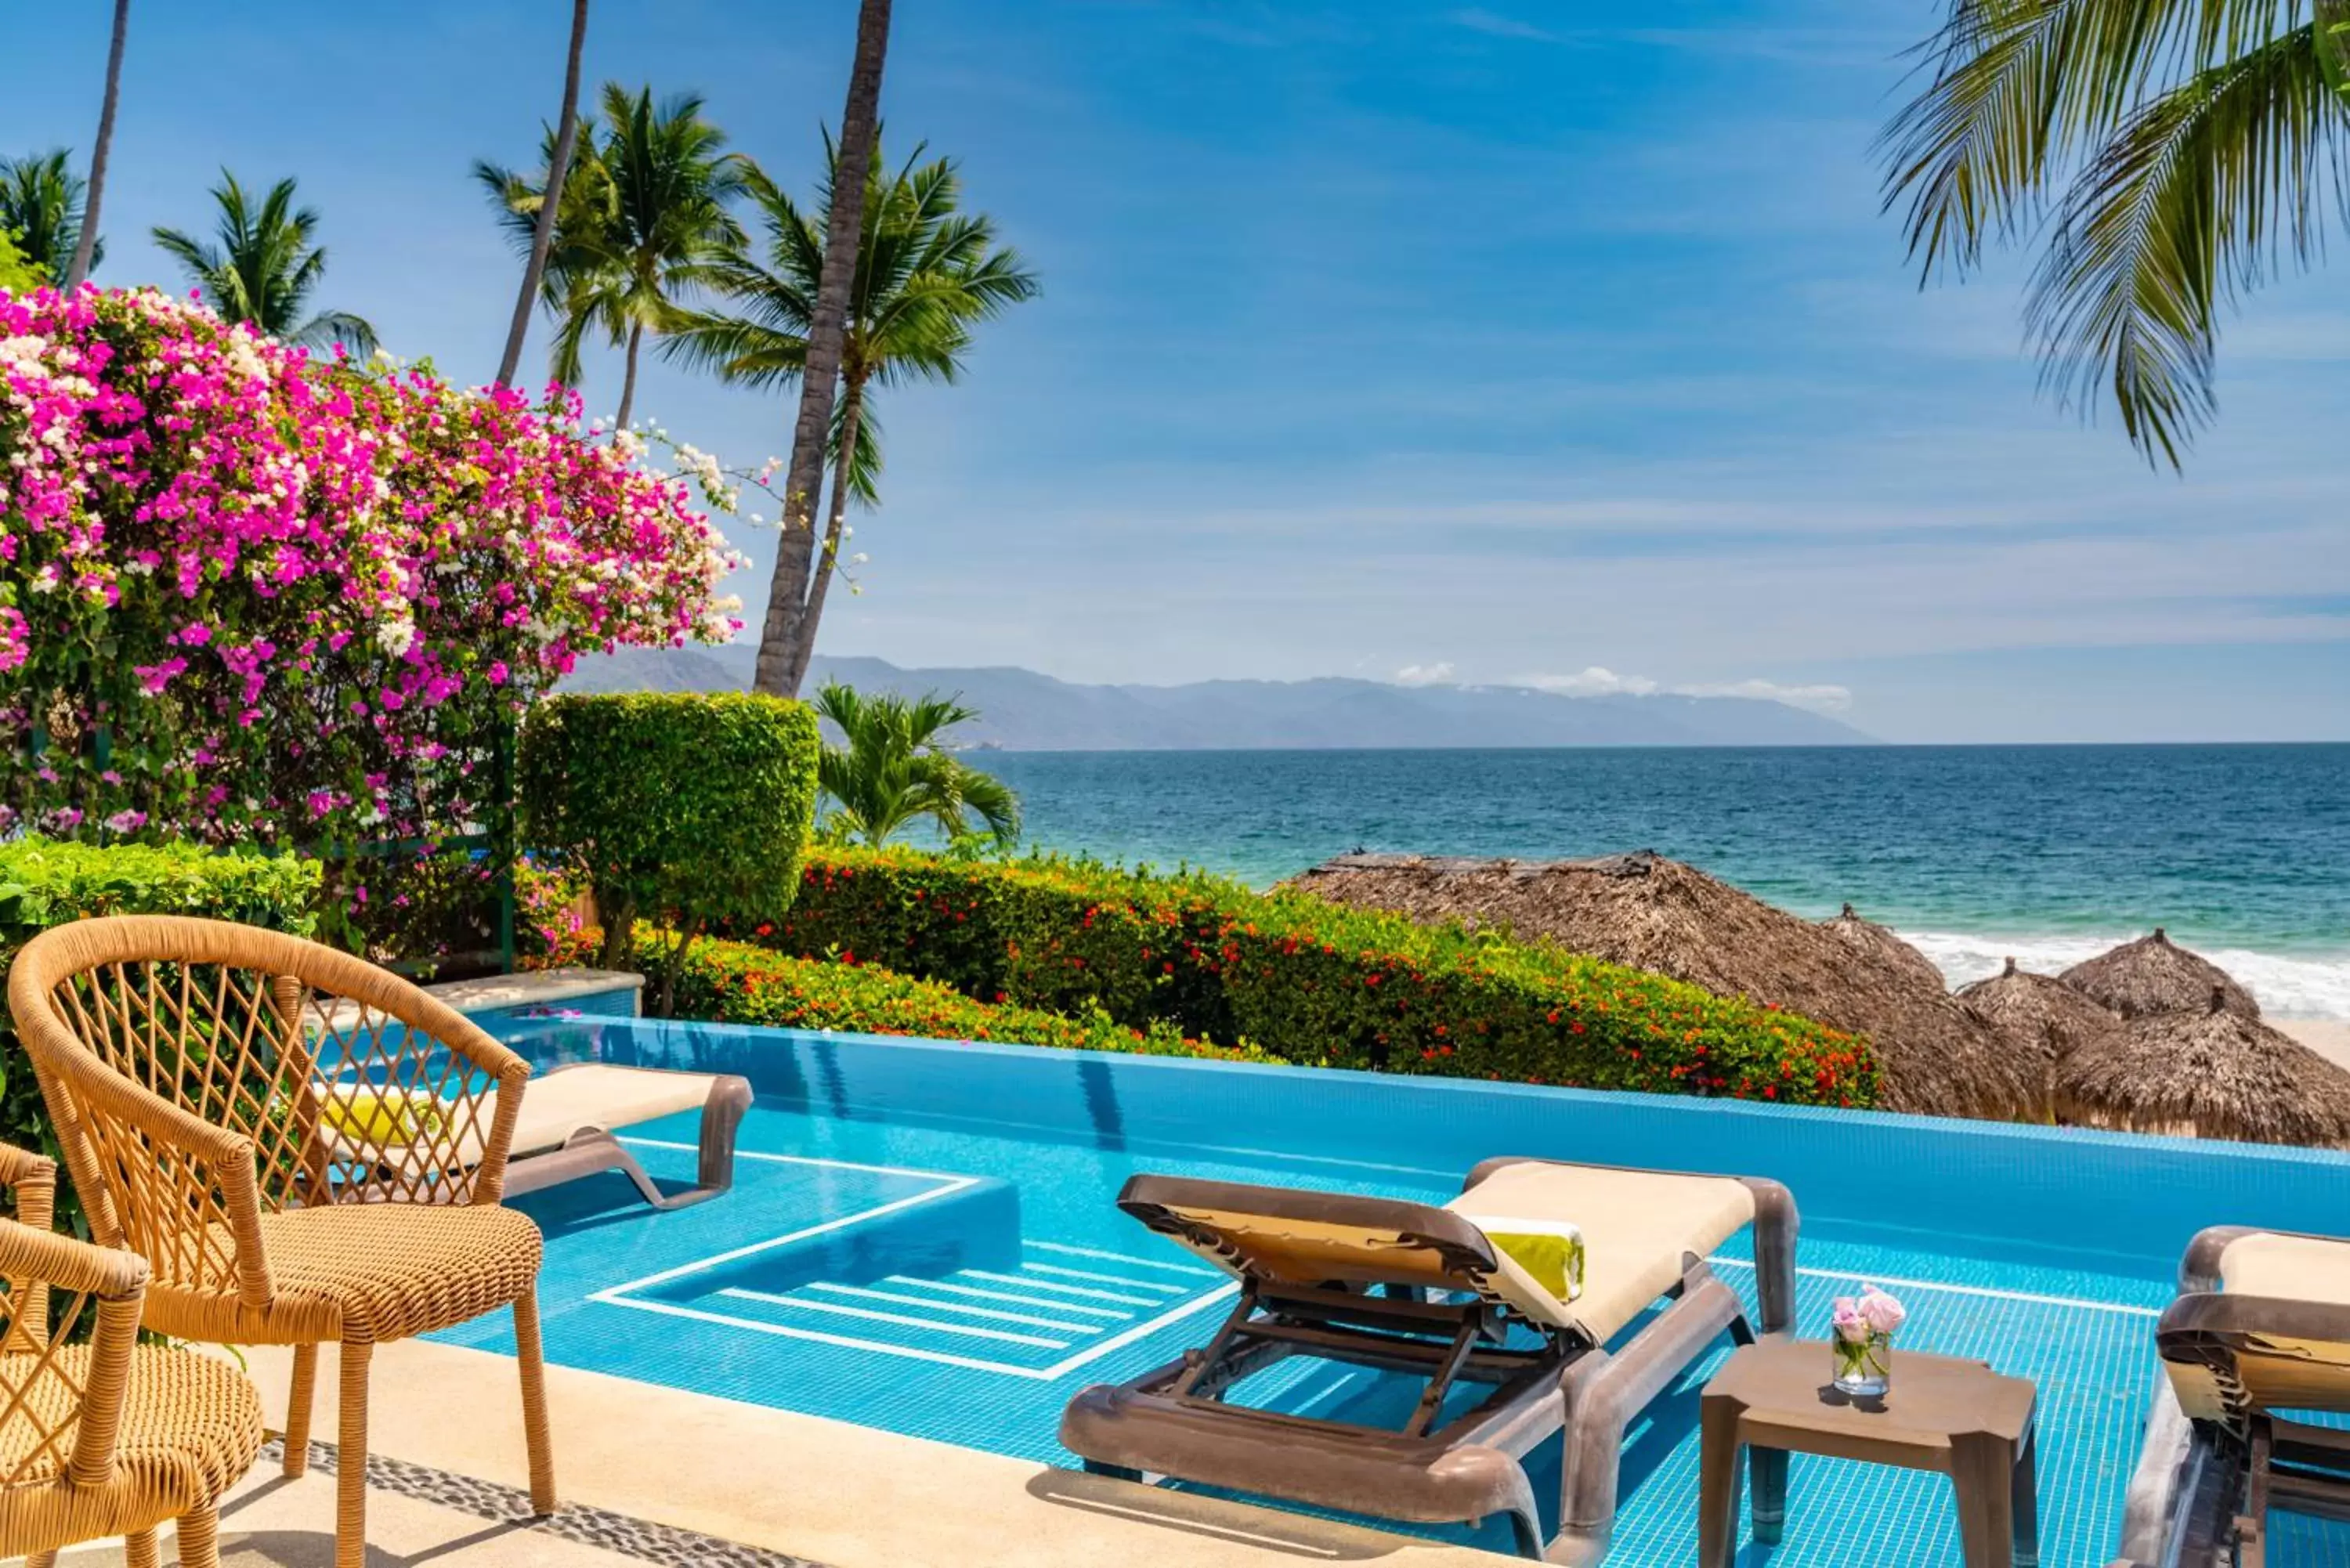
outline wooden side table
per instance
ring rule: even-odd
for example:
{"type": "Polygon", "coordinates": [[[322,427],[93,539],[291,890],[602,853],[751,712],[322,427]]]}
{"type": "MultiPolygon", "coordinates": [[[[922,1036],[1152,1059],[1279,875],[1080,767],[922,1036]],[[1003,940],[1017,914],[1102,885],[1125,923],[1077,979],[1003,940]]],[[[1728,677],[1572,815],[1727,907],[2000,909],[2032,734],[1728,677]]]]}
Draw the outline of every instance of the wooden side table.
{"type": "Polygon", "coordinates": [[[1758,1542],[1776,1542],[1784,1523],[1787,1454],[1798,1452],[1946,1473],[1953,1480],[1965,1562],[1970,1568],[2032,1568],[2037,1562],[2035,1387],[2031,1382],[1997,1374],[1984,1363],[1894,1350],[1891,1390],[1883,1399],[1852,1400],[1832,1389],[1831,1349],[1825,1342],[1777,1340],[1741,1347],[1706,1387],[1701,1403],[1700,1568],[1731,1568],[1737,1535],[1742,1471],[1752,1450],[1753,1532],[1758,1542]]]}

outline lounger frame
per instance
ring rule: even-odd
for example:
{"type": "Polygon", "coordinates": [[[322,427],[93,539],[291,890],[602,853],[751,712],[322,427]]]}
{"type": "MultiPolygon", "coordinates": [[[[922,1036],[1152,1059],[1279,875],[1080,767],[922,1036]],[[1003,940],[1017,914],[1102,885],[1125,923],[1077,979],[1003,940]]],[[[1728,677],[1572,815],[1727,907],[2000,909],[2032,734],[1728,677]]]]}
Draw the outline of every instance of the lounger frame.
{"type": "MultiPolygon", "coordinates": [[[[1420,1523],[1474,1522],[1497,1514],[1508,1518],[1520,1555],[1586,1568],[1605,1559],[1617,1508],[1620,1453],[1627,1424],[1725,1333],[1742,1345],[1757,1337],[1738,1294],[1700,1256],[1686,1254],[1667,1305],[1614,1353],[1573,1331],[1508,1320],[1540,1332],[1539,1345],[1513,1349],[1501,1343],[1503,1314],[1487,1301],[1432,1302],[1416,1289],[1391,1287],[1382,1296],[1342,1284],[1301,1288],[1244,1278],[1240,1300],[1207,1345],[1119,1386],[1087,1388],[1066,1409],[1060,1435],[1090,1471],[1134,1480],[1160,1475],[1375,1517],[1420,1523]],[[1426,1376],[1430,1381],[1402,1431],[1249,1408],[1222,1398],[1239,1380],[1295,1355],[1426,1376]],[[1524,1458],[1549,1437],[1565,1431],[1558,1537],[1544,1543],[1524,1458]],[[1447,1394],[1461,1382],[1492,1387],[1484,1400],[1431,1431],[1447,1394]]],[[[1788,1189],[1773,1180],[1740,1179],[1754,1196],[1753,1233],[1762,1334],[1784,1334],[1793,1329],[1797,1213],[1788,1189]]],[[[1287,1217],[1353,1224],[1371,1204],[1406,1220],[1414,1240],[1440,1252],[1459,1246],[1464,1262],[1489,1256],[1482,1232],[1451,1210],[1302,1190],[1284,1197],[1287,1217]]],[[[1138,1176],[1120,1196],[1120,1206],[1155,1230],[1180,1231],[1162,1201],[1175,1193],[1213,1203],[1213,1185],[1138,1176]]],[[[1503,1157],[1471,1171],[1464,1191],[1504,1166],[1531,1162],[1503,1157]]],[[[1784,1463],[1783,1456],[1755,1454],[1755,1464],[1784,1463]]]]}
{"type": "MultiPolygon", "coordinates": [[[[664,1211],[687,1208],[731,1190],[740,1125],[754,1098],[749,1082],[737,1075],[715,1075],[702,1109],[698,1138],[697,1180],[692,1189],[665,1195],[613,1132],[591,1127],[579,1129],[556,1148],[511,1158],[507,1168],[504,1191],[508,1198],[546,1189],[609,1170],[625,1175],[649,1207],[664,1211]]],[[[556,1067],[538,1075],[543,1080],[571,1069],[556,1067]]]]}
{"type": "MultiPolygon", "coordinates": [[[[2273,1415],[2261,1398],[2259,1360],[2285,1360],[2288,1353],[2267,1348],[2268,1341],[2291,1340],[2350,1344],[2350,1307],[2333,1303],[2227,1293],[2220,1289],[2220,1259],[2231,1242],[2257,1233],[2337,1242],[2340,1238],[2225,1225],[2199,1231],[2181,1261],[2180,1293],[2157,1325],[2157,1341],[2164,1361],[2209,1367],[2220,1397],[2214,1408],[2189,1411],[2168,1378],[2160,1385],[2127,1501],[2118,1568],[2263,1568],[2271,1505],[2336,1520],[2350,1520],[2350,1433],[2273,1415]]],[[[2343,1406],[2350,1408],[2350,1376],[2337,1370],[2343,1406]]]]}

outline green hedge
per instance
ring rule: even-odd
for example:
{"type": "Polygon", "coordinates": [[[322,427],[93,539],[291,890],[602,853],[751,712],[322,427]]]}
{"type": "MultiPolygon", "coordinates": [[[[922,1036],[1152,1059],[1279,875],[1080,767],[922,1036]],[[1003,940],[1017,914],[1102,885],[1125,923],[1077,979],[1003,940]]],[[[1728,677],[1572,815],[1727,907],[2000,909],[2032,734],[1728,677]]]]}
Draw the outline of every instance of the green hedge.
{"type": "Polygon", "coordinates": [[[608,937],[601,960],[608,968],[625,965],[639,916],[656,919],[680,934],[660,971],[660,999],[667,1000],[671,969],[702,925],[718,916],[773,919],[789,906],[813,815],[820,742],[815,715],[798,703],[748,693],[557,696],[535,707],[522,737],[518,769],[522,829],[526,845],[571,857],[587,872],[608,937]]]}
{"type": "MultiPolygon", "coordinates": [[[[28,837],[0,844],[0,975],[4,975],[20,948],[40,930],[86,917],[130,913],[172,914],[219,919],[312,936],[321,869],[315,861],[247,855],[219,855],[192,845],[102,846],[28,837]]],[[[57,1148],[36,1083],[5,1011],[0,1008],[0,1141],[57,1156],[57,1148]]]]}
{"type": "MultiPolygon", "coordinates": [[[[1248,1061],[1271,1060],[1260,1051],[1224,1048],[1185,1036],[1164,1021],[1132,1029],[1097,1012],[1085,1018],[978,1002],[942,983],[915,979],[877,966],[787,957],[764,946],[721,940],[695,943],[681,968],[677,983],[678,1012],[692,1018],[761,1025],[1248,1061]]],[[[601,936],[595,930],[551,930],[543,953],[533,961],[549,967],[593,961],[601,936]]]]}
{"type": "Polygon", "coordinates": [[[1400,1072],[1841,1106],[1873,1106],[1877,1096],[1877,1062],[1861,1039],[1794,1014],[1545,945],[1530,946],[1325,902],[1295,891],[1263,894],[1205,875],[1148,876],[1081,861],[958,862],[906,850],[812,850],[789,915],[733,929],[785,952],[875,963],[951,986],[969,997],[1077,1016],[1097,1010],[1128,1029],[1165,1023],[1185,1036],[1248,1044],[1291,1062],[1400,1072]]]}

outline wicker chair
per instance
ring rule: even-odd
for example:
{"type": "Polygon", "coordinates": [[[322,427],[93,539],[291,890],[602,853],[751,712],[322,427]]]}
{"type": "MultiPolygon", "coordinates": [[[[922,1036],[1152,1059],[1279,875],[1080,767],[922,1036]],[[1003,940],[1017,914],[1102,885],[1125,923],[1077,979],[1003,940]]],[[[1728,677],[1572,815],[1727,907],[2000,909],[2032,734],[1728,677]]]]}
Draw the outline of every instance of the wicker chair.
{"type": "Polygon", "coordinates": [[[40,1156],[0,1145],[0,1185],[13,1189],[17,1220],[0,1221],[0,1273],[8,1292],[0,1303],[0,1555],[26,1554],[32,1568],[48,1568],[63,1545],[127,1533],[129,1568],[151,1568],[160,1561],[154,1528],[177,1517],[183,1568],[217,1568],[217,1506],[222,1494],[252,1466],[264,1439],[261,1403],[249,1380],[227,1365],[177,1349],[136,1345],[149,1268],[138,1256],[50,1234],[57,1168],[40,1156]],[[84,1342],[68,1343],[86,1325],[92,1330],[84,1342]]]}
{"type": "Polygon", "coordinates": [[[543,1240],[529,1218],[498,1204],[528,1065],[461,1015],[385,971],[317,943],[238,925],[176,917],[121,916],[79,921],[44,931],[20,950],[8,979],[8,1006],[35,1067],[97,1241],[142,1253],[152,1266],[148,1326],[192,1341],[295,1346],[284,1469],[292,1477],[305,1469],[319,1344],[339,1344],[337,1568],[363,1564],[369,1361],[374,1345],[451,1326],[505,1305],[514,1311],[534,1507],[544,1514],[556,1507],[536,1286],[543,1240]]]}

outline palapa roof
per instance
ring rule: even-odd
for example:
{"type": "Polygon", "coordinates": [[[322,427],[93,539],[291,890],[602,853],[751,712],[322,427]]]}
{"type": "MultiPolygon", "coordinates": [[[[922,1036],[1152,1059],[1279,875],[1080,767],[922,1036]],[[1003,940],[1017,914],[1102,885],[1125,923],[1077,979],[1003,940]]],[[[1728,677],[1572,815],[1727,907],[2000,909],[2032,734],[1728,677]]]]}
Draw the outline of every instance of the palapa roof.
{"type": "Polygon", "coordinates": [[[1955,993],[1963,1004],[1983,1020],[2038,1077],[2049,1096],[2038,1108],[2043,1115],[2054,1114],[2054,1087],[2059,1071],[2074,1052],[2120,1033],[2126,1023],[2117,1013],[2054,977],[2021,971],[2010,957],[2002,974],[1963,986],[1955,993]]]}
{"type": "Polygon", "coordinates": [[[1820,923],[1821,928],[1860,952],[1874,956],[1910,975],[1918,985],[1939,992],[1947,990],[1947,981],[1939,968],[1917,948],[1901,940],[1888,929],[1860,917],[1852,904],[1846,902],[1839,915],[1820,923]]]}
{"type": "Polygon", "coordinates": [[[2158,926],[2149,936],[2120,946],[2064,971],[2059,979],[2126,1018],[2205,1011],[2216,987],[2224,995],[2226,1011],[2257,1021],[2261,1010],[2250,992],[2215,964],[2172,942],[2158,926]]]}
{"type": "Polygon", "coordinates": [[[1882,1064],[1885,1103],[1893,1108],[1931,1114],[2005,1117],[2033,1116],[2045,1090],[1989,1029],[1949,995],[1937,971],[1913,949],[1904,961],[1876,940],[1860,941],[1782,910],[1687,865],[1643,851],[1596,859],[1544,862],[1384,855],[1343,856],[1302,874],[1293,886],[1336,902],[1395,910],[1430,924],[1450,919],[1507,929],[1521,940],[1551,939],[1567,949],[1682,980],[1718,993],[1743,995],[1867,1037],[1882,1064]]]}
{"type": "Polygon", "coordinates": [[[2083,1125],[2257,1142],[2350,1147],[2350,1075],[2278,1031],[2228,1009],[2222,988],[2200,1012],[2160,1013],[2134,1021],[2114,1035],[2074,1050],[2058,1073],[2058,1110],[2064,1118],[2083,1125]]]}

